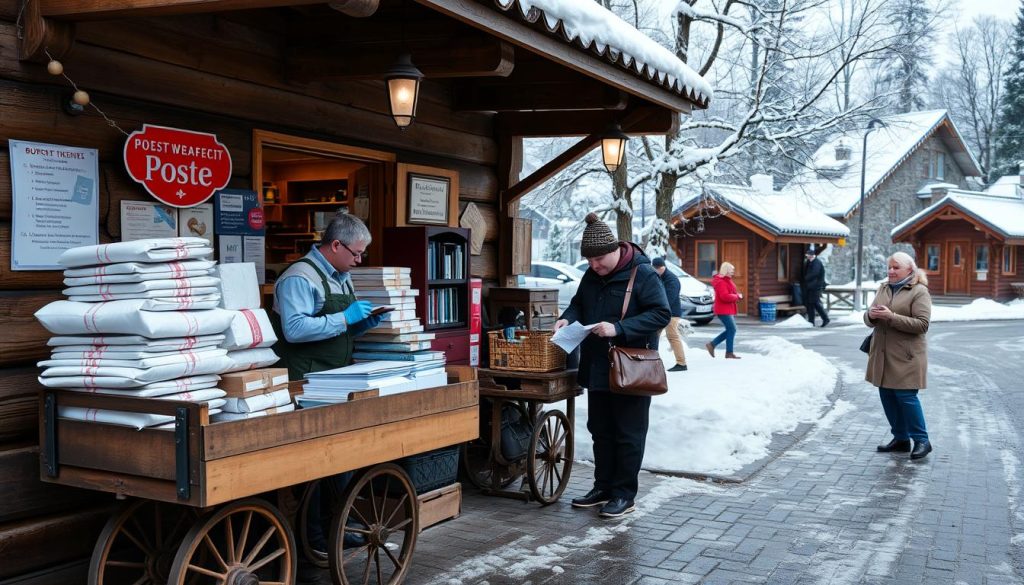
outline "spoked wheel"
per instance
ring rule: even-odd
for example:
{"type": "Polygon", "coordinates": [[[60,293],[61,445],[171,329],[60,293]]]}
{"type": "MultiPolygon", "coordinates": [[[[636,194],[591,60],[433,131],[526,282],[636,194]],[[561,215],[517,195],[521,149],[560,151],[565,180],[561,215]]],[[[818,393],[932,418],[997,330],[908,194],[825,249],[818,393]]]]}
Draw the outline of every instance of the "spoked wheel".
{"type": "Polygon", "coordinates": [[[110,518],[101,532],[93,551],[88,576],[88,585],[137,584],[162,585],[167,582],[170,567],[180,543],[197,516],[192,508],[148,500],[137,500],[128,503],[110,518]]]}
{"type": "Polygon", "coordinates": [[[389,463],[375,466],[359,475],[347,488],[341,512],[332,520],[330,536],[330,566],[332,578],[337,585],[362,585],[373,583],[380,585],[396,585],[402,582],[409,568],[418,533],[418,504],[413,486],[405,471],[396,465],[389,463]],[[349,543],[345,542],[347,532],[349,543]]]}
{"type": "Polygon", "coordinates": [[[491,446],[479,440],[474,440],[461,445],[460,463],[464,475],[471,485],[479,489],[496,489],[505,488],[521,476],[521,465],[503,465],[491,459],[491,446]]]}
{"type": "Polygon", "coordinates": [[[310,505],[314,496],[319,494],[317,488],[320,483],[319,479],[307,483],[303,491],[295,521],[297,539],[301,552],[305,559],[318,568],[325,569],[329,567],[327,551],[316,550],[312,545],[309,538],[308,515],[310,505]]]}
{"type": "Polygon", "coordinates": [[[168,580],[169,585],[204,584],[231,585],[286,585],[294,582],[296,569],[296,547],[293,535],[282,514],[267,502],[255,498],[230,503],[195,523],[186,535],[174,559],[168,580]]]}
{"type": "Polygon", "coordinates": [[[558,500],[566,488],[573,463],[574,445],[574,430],[567,417],[562,411],[554,410],[542,414],[538,417],[531,439],[527,464],[530,489],[534,498],[545,505],[553,503],[558,500]]]}

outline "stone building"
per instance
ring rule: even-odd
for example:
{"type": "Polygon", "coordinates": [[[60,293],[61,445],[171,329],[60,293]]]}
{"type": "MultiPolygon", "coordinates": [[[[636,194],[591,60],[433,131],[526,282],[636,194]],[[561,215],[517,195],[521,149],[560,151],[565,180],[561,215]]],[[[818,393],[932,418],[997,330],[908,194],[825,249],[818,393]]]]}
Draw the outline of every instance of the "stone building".
{"type": "Polygon", "coordinates": [[[857,129],[833,138],[820,147],[804,170],[793,178],[784,190],[796,197],[804,197],[827,214],[850,227],[851,237],[846,244],[833,250],[827,266],[829,281],[837,284],[853,281],[860,213],[864,213],[864,278],[877,280],[885,276],[885,257],[899,249],[914,254],[913,248],[906,244],[894,244],[891,238],[891,229],[932,204],[932,187],[969,188],[967,178],[981,175],[979,166],[945,109],[904,114],[882,118],[885,125],[870,132],[866,142],[865,187],[864,210],[860,208],[861,163],[865,129],[857,129]]]}

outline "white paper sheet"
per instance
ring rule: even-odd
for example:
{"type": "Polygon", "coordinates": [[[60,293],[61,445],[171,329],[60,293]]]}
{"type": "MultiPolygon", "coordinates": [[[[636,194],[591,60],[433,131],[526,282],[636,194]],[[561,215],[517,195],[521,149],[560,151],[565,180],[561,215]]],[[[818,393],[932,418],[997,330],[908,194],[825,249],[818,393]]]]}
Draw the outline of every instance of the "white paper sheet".
{"type": "Polygon", "coordinates": [[[594,324],[584,326],[577,322],[573,322],[555,332],[550,341],[557,345],[567,353],[570,353],[578,347],[596,325],[594,324]]]}

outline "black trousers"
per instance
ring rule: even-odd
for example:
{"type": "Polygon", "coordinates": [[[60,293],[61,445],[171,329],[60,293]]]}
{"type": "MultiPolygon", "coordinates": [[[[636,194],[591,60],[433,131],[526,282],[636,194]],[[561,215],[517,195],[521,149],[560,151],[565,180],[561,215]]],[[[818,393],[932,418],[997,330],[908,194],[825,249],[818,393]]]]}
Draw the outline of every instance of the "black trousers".
{"type": "Polygon", "coordinates": [[[613,497],[622,497],[630,500],[634,499],[638,491],[638,476],[642,464],[649,421],[650,397],[639,397],[616,394],[609,391],[589,392],[587,427],[593,438],[595,461],[595,488],[608,492],[613,497]]]}
{"type": "Polygon", "coordinates": [[[803,292],[804,302],[807,314],[807,318],[813,325],[815,321],[815,313],[820,314],[823,323],[828,322],[829,318],[821,301],[822,289],[805,289],[803,292]]]}

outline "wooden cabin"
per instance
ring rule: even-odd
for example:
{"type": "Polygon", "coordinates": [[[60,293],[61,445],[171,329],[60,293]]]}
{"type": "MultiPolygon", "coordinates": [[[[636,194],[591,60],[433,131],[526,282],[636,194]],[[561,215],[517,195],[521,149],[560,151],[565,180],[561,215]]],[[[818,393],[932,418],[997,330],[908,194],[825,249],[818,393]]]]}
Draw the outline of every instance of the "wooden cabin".
{"type": "MultiPolygon", "coordinates": [[[[408,223],[408,176],[416,172],[450,179],[448,226],[458,226],[463,211],[472,204],[482,219],[482,250],[471,257],[470,273],[490,286],[511,284],[530,269],[530,224],[518,218],[518,198],[599,145],[604,131],[615,122],[628,134],[664,134],[677,127],[679,115],[709,105],[710,87],[667,50],[639,52],[661,57],[645,63],[631,49],[601,38],[579,38],[568,14],[545,14],[542,1],[525,10],[517,1],[457,0],[345,0],[326,4],[307,0],[203,1],[0,0],[0,134],[7,139],[97,149],[100,242],[118,241],[122,235],[120,202],[153,200],[127,175],[122,158],[126,135],[148,124],[213,134],[227,148],[233,166],[228,187],[257,191],[266,203],[268,261],[286,262],[308,245],[315,212],[345,207],[365,215],[374,235],[368,264],[381,264],[388,246],[383,230],[408,223]],[[404,51],[423,72],[415,120],[403,131],[389,114],[384,76],[404,51]],[[529,176],[520,178],[523,137],[579,136],[579,142],[529,176]],[[91,105],[75,107],[69,80],[90,95],[91,105]],[[50,58],[61,61],[64,76],[47,73],[50,58]],[[274,228],[276,221],[283,227],[301,223],[301,233],[274,228]]],[[[39,483],[36,362],[48,356],[47,333],[32,317],[38,308],[61,297],[61,272],[11,270],[13,190],[6,139],[0,149],[0,313],[0,414],[0,581],[25,584],[84,583],[89,555],[113,501],[98,493],[39,483]]]]}
{"type": "Polygon", "coordinates": [[[813,208],[800,198],[771,191],[771,177],[754,175],[751,187],[706,183],[701,193],[686,200],[674,211],[672,216],[673,236],[670,241],[685,270],[698,279],[709,283],[723,261],[728,261],[737,268],[733,280],[743,297],[738,306],[739,314],[758,314],[757,298],[790,295],[792,283],[799,282],[805,250],[811,243],[822,249],[827,244],[839,245],[850,235],[847,227],[813,208]]]}
{"type": "Polygon", "coordinates": [[[892,230],[892,241],[911,244],[917,264],[929,274],[929,290],[934,297],[983,298],[1004,301],[1024,295],[1024,201],[1019,192],[1009,191],[1005,195],[950,189],[934,189],[935,203],[892,230]]]}

